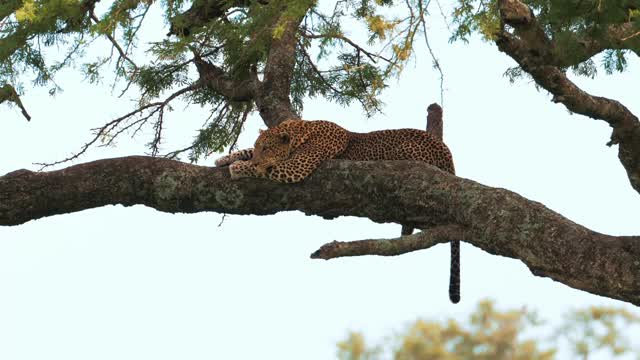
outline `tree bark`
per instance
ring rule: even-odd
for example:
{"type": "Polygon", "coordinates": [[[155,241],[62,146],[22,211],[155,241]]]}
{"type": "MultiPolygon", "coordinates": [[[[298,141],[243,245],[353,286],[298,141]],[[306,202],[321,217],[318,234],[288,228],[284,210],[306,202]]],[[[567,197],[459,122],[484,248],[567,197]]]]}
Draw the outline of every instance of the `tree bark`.
{"type": "Polygon", "coordinates": [[[289,119],[298,119],[299,115],[294,112],[290,99],[291,85],[295,63],[298,29],[304,16],[294,19],[282,18],[284,28],[283,33],[279,36],[274,37],[270,49],[265,66],[264,78],[261,83],[259,95],[255,98],[255,102],[261,116],[267,126],[271,128],[276,126],[282,122],[289,119]]]}
{"type": "MultiPolygon", "coordinates": [[[[101,160],[69,167],[63,170],[37,173],[21,169],[0,177],[0,225],[17,225],[42,217],[73,212],[111,204],[133,205],[141,204],[169,213],[188,213],[212,211],[234,214],[272,214],[282,211],[298,210],[310,215],[318,215],[328,219],[344,215],[366,217],[376,222],[408,223],[424,229],[434,228],[434,235],[443,234],[441,241],[449,241],[451,236],[464,234],[463,240],[496,255],[518,258],[528,266],[534,275],[548,277],[574,288],[640,305],[640,236],[610,236],[595,232],[573,222],[537,203],[504,189],[486,187],[473,181],[456,177],[423,163],[405,161],[383,162],[355,162],[343,160],[328,161],[306,180],[298,184],[281,184],[262,179],[243,179],[231,181],[227,169],[197,166],[165,159],[135,156],[101,160]]],[[[431,239],[416,247],[415,240],[403,251],[403,242],[392,243],[400,248],[395,254],[429,247],[435,242],[431,239]]]]}

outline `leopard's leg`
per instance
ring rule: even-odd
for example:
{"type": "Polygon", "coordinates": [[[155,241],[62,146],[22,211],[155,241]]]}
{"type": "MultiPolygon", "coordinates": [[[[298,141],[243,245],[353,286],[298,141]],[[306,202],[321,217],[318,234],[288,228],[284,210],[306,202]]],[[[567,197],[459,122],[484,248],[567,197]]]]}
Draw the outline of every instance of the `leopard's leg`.
{"type": "Polygon", "coordinates": [[[256,166],[249,161],[240,160],[236,161],[229,166],[230,173],[232,179],[236,179],[246,177],[256,177],[254,178],[266,177],[274,181],[288,183],[293,183],[302,181],[308,176],[325,160],[332,157],[332,154],[321,150],[301,149],[301,151],[295,154],[290,158],[282,162],[269,167],[264,175],[258,171],[256,166]]]}
{"type": "Polygon", "coordinates": [[[250,160],[253,156],[253,148],[245,149],[233,152],[225,156],[218,158],[215,162],[215,166],[219,167],[226,166],[230,165],[235,162],[238,161],[250,160]]]}
{"type": "Polygon", "coordinates": [[[322,144],[315,144],[312,142],[307,142],[299,147],[296,152],[288,159],[269,168],[267,172],[268,178],[275,181],[289,183],[294,183],[302,181],[306,178],[323,162],[336,156],[344,148],[327,148],[322,146],[322,144]]]}
{"type": "Polygon", "coordinates": [[[255,166],[249,161],[242,160],[238,160],[229,165],[229,171],[232,179],[235,179],[247,177],[256,177],[254,178],[264,177],[257,172],[255,166]]]}

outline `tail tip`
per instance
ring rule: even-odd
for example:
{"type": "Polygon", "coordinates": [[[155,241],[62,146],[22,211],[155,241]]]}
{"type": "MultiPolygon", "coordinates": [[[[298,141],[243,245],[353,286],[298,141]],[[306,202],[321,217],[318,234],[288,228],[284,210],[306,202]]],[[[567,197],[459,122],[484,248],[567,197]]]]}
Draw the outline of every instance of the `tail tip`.
{"type": "Polygon", "coordinates": [[[460,302],[461,298],[460,299],[460,294],[450,294],[449,299],[450,297],[450,301],[454,304],[456,304],[460,302]]]}

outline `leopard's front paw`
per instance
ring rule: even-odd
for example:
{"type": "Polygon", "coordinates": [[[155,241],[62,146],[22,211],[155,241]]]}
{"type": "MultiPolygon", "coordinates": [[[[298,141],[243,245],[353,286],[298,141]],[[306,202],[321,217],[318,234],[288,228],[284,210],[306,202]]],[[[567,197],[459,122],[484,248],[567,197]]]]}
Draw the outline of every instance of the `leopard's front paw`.
{"type": "Polygon", "coordinates": [[[232,164],[233,162],[230,155],[226,155],[215,160],[215,166],[218,167],[226,166],[232,164]]]}
{"type": "Polygon", "coordinates": [[[231,157],[228,156],[230,155],[226,155],[224,156],[216,159],[215,165],[218,166],[216,167],[231,165],[231,163],[234,161],[231,161],[231,157]]]}
{"type": "Polygon", "coordinates": [[[254,166],[248,161],[239,160],[232,163],[229,167],[230,174],[232,179],[235,179],[247,177],[259,177],[256,171],[254,166]]]}
{"type": "Polygon", "coordinates": [[[227,166],[232,164],[240,160],[250,160],[253,156],[253,150],[254,149],[251,148],[233,152],[225,156],[218,158],[215,162],[215,166],[218,167],[227,166]]]}

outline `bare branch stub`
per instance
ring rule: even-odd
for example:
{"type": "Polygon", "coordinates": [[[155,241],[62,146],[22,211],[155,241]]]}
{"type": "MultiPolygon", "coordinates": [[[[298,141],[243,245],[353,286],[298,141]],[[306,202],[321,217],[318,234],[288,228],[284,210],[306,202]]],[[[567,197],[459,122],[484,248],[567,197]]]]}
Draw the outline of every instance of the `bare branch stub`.
{"type": "Polygon", "coordinates": [[[372,239],[344,242],[333,241],[324,245],[315,252],[311,254],[311,259],[322,259],[327,260],[335,258],[367,255],[390,256],[396,256],[415,251],[429,248],[437,244],[464,239],[465,233],[465,228],[457,225],[442,225],[427,229],[415,234],[402,236],[394,239],[372,239]]]}
{"type": "Polygon", "coordinates": [[[518,0],[500,0],[499,5],[500,15],[503,23],[513,28],[513,33],[508,31],[505,26],[496,34],[495,42],[499,49],[515,60],[523,70],[530,74],[537,84],[548,91],[553,95],[553,101],[565,105],[568,110],[593,118],[606,121],[613,129],[611,141],[608,145],[619,144],[618,156],[627,173],[631,186],[640,194],[640,122],[637,116],[621,103],[614,100],[589,94],[582,90],[566,77],[565,71],[558,66],[562,61],[554,50],[554,44],[546,35],[530,8],[518,0]]]}

